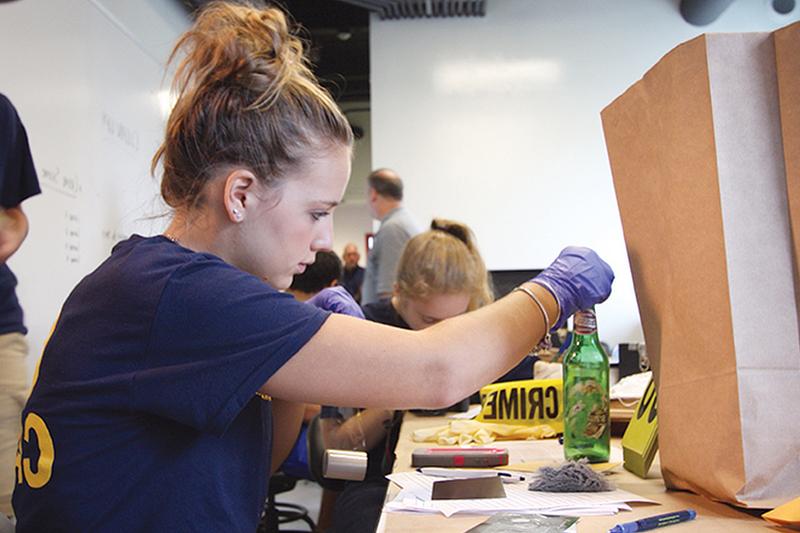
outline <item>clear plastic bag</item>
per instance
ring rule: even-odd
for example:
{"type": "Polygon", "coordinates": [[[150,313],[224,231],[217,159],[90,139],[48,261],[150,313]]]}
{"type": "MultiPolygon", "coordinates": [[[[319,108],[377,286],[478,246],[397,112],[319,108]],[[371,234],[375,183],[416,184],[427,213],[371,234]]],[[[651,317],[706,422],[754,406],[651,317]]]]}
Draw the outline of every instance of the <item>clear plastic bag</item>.
{"type": "Polygon", "coordinates": [[[561,533],[569,529],[578,521],[578,517],[550,517],[534,514],[504,513],[499,513],[492,516],[486,521],[468,530],[467,533],[561,533]]]}

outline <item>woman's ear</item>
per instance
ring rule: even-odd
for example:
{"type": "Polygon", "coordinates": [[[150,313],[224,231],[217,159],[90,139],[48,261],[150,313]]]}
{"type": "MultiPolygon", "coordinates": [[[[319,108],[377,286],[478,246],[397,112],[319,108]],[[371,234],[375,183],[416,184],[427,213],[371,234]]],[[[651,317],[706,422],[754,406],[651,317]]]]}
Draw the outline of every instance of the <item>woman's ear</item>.
{"type": "Polygon", "coordinates": [[[241,168],[237,168],[230,172],[225,180],[224,193],[224,202],[226,214],[229,220],[235,223],[241,222],[245,219],[249,207],[251,210],[256,202],[255,190],[258,183],[253,173],[248,170],[241,168]]]}
{"type": "Polygon", "coordinates": [[[399,287],[396,281],[393,285],[392,295],[390,299],[394,308],[399,311],[402,306],[403,308],[404,299],[400,296],[399,287]]]}

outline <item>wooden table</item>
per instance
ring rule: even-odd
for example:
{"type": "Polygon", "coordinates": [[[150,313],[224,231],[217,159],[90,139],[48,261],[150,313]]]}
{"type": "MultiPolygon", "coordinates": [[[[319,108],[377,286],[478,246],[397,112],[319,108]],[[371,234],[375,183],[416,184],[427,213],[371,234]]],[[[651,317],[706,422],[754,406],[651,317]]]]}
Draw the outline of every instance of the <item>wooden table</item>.
{"type": "MultiPolygon", "coordinates": [[[[578,524],[578,533],[605,532],[618,523],[633,521],[645,517],[688,508],[696,509],[698,515],[695,520],[669,527],[664,533],[697,532],[718,532],[731,533],[761,531],[796,533],[795,530],[770,525],[758,516],[728,505],[715,502],[689,492],[667,491],[660,476],[660,470],[656,460],[647,479],[641,479],[619,466],[613,472],[610,479],[621,489],[657,501],[661,505],[645,504],[631,504],[634,512],[621,512],[614,516],[581,518],[578,524]]],[[[444,516],[412,513],[391,513],[383,512],[377,532],[463,532],[486,520],[486,516],[458,515],[448,518],[444,516]]],[[[395,472],[411,470],[410,459],[413,449],[425,445],[411,441],[413,430],[445,424],[444,417],[418,417],[407,412],[402,426],[397,448],[397,458],[394,468],[395,472]]],[[[398,485],[390,484],[386,501],[393,499],[399,491],[398,485]]],[[[619,439],[612,439],[612,445],[619,455],[619,439]]],[[[538,444],[532,441],[525,444],[534,447],[538,444]]]]}

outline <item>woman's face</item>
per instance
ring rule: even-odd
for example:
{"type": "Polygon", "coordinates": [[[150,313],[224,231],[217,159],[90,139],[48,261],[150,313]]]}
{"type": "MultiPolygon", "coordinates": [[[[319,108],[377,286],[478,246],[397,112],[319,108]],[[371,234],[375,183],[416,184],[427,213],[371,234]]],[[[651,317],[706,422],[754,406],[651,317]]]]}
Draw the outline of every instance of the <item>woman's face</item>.
{"type": "Polygon", "coordinates": [[[264,202],[248,225],[246,238],[252,264],[246,270],[263,278],[275,289],[287,289],[291,283],[294,275],[301,273],[313,262],[317,251],[331,250],[333,242],[333,211],[342,199],[350,174],[350,148],[345,146],[336,146],[319,157],[308,161],[306,165],[295,173],[288,175],[276,191],[263,191],[263,196],[274,195],[274,200],[264,202]]]}
{"type": "Polygon", "coordinates": [[[419,298],[412,298],[396,295],[393,299],[393,304],[400,315],[413,330],[419,330],[424,329],[441,321],[467,312],[470,301],[470,294],[465,292],[434,294],[425,299],[419,298]]]}

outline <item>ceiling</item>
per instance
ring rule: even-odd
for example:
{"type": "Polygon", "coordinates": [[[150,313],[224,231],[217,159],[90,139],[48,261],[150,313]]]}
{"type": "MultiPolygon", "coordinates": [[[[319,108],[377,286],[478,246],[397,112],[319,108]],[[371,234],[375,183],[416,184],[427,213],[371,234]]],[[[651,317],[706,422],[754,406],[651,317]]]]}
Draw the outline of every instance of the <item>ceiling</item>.
{"type": "MultiPolygon", "coordinates": [[[[311,43],[309,55],[317,76],[339,102],[370,102],[369,19],[371,12],[383,20],[411,18],[436,18],[484,16],[489,0],[248,0],[257,4],[275,4],[284,8],[303,29],[300,34],[311,43]]],[[[681,14],[687,22],[697,26],[707,25],[715,20],[735,0],[677,0],[681,14]]],[[[770,2],[778,13],[784,13],[794,9],[796,0],[765,0],[770,2]]],[[[178,0],[186,9],[188,13],[192,13],[211,0],[178,0]]]]}
{"type": "MultiPolygon", "coordinates": [[[[310,41],[310,58],[317,76],[339,102],[368,102],[370,98],[369,25],[370,11],[383,20],[415,18],[440,18],[481,16],[485,14],[487,0],[249,0],[255,3],[265,4],[270,3],[283,7],[305,29],[301,34],[310,41]]],[[[201,7],[211,0],[179,0],[190,13],[201,7]]]]}

